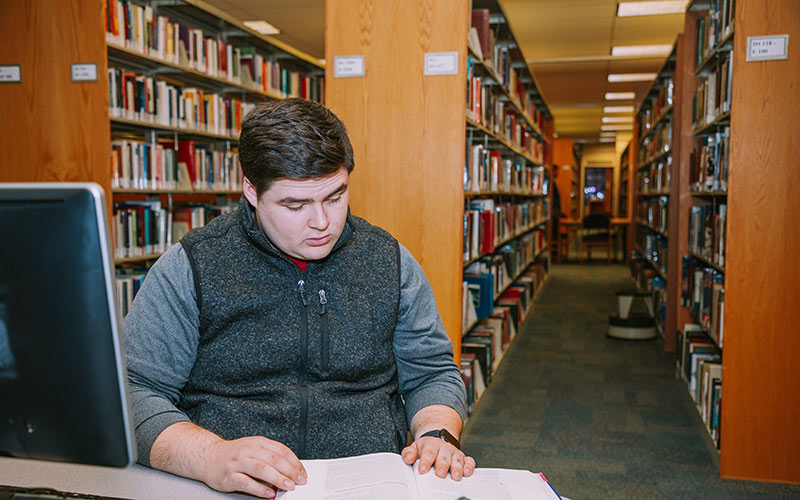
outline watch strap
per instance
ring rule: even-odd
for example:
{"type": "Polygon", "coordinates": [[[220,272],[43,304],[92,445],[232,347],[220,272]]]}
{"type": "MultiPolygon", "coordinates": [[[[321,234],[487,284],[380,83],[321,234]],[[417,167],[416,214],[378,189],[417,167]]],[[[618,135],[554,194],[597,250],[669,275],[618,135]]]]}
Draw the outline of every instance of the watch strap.
{"type": "Polygon", "coordinates": [[[434,430],[423,433],[420,437],[435,437],[440,439],[451,444],[458,449],[462,449],[459,440],[448,431],[445,429],[437,429],[439,430],[434,430]]]}

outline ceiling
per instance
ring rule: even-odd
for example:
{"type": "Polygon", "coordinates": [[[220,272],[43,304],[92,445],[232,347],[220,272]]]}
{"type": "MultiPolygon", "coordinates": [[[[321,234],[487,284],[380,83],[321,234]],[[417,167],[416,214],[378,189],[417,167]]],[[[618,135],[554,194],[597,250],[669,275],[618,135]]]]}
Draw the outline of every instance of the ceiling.
{"type": "Polygon", "coordinates": [[[684,15],[680,14],[618,18],[616,14],[618,0],[500,0],[517,41],[530,66],[542,94],[555,119],[555,129],[559,137],[594,140],[599,137],[604,106],[634,105],[643,99],[653,82],[621,83],[608,83],[607,76],[613,73],[648,73],[659,72],[667,56],[652,58],[610,57],[612,46],[630,45],[672,44],[683,29],[684,15]],[[626,92],[635,91],[636,97],[631,101],[605,101],[605,92],[626,92]]]}
{"type": "MultiPolygon", "coordinates": [[[[618,18],[616,14],[618,0],[499,0],[504,10],[519,45],[533,72],[540,90],[555,119],[556,133],[561,137],[593,141],[599,138],[604,105],[633,105],[641,101],[652,82],[624,83],[607,83],[609,73],[639,73],[658,72],[666,58],[619,58],[610,56],[612,45],[672,44],[683,28],[684,16],[680,14],[618,18]],[[634,101],[604,101],[605,92],[633,91],[637,94],[634,101]]],[[[274,37],[316,57],[324,58],[324,0],[204,0],[210,4],[241,20],[263,19],[279,28],[283,34],[274,37]]]]}

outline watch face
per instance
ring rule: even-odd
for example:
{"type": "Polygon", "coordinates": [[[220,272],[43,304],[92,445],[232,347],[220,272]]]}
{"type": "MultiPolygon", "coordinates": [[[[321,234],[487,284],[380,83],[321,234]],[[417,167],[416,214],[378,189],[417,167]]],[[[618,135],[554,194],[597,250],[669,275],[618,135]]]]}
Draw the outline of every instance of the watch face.
{"type": "Polygon", "coordinates": [[[438,430],[430,431],[423,434],[419,437],[436,437],[451,444],[460,450],[460,441],[445,429],[440,429],[438,430]]]}
{"type": "Polygon", "coordinates": [[[451,434],[445,429],[442,429],[438,432],[441,439],[451,444],[460,450],[460,442],[451,434]]]}

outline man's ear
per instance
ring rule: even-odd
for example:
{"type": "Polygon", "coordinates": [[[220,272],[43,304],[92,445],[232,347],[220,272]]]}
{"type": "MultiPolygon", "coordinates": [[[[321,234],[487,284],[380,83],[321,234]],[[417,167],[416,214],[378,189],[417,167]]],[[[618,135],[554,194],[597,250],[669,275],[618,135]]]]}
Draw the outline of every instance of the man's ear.
{"type": "Polygon", "coordinates": [[[246,198],[250,204],[254,207],[258,207],[258,198],[257,191],[255,187],[249,180],[247,177],[243,177],[243,193],[246,198]]]}

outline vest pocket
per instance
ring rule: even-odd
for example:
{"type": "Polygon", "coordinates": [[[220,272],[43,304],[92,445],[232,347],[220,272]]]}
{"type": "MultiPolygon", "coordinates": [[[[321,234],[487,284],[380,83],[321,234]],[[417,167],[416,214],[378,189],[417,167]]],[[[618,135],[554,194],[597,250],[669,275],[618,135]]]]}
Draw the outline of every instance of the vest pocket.
{"type": "Polygon", "coordinates": [[[328,370],[330,354],[330,336],[327,315],[322,315],[321,322],[321,359],[320,364],[321,372],[325,374],[328,370]]]}

